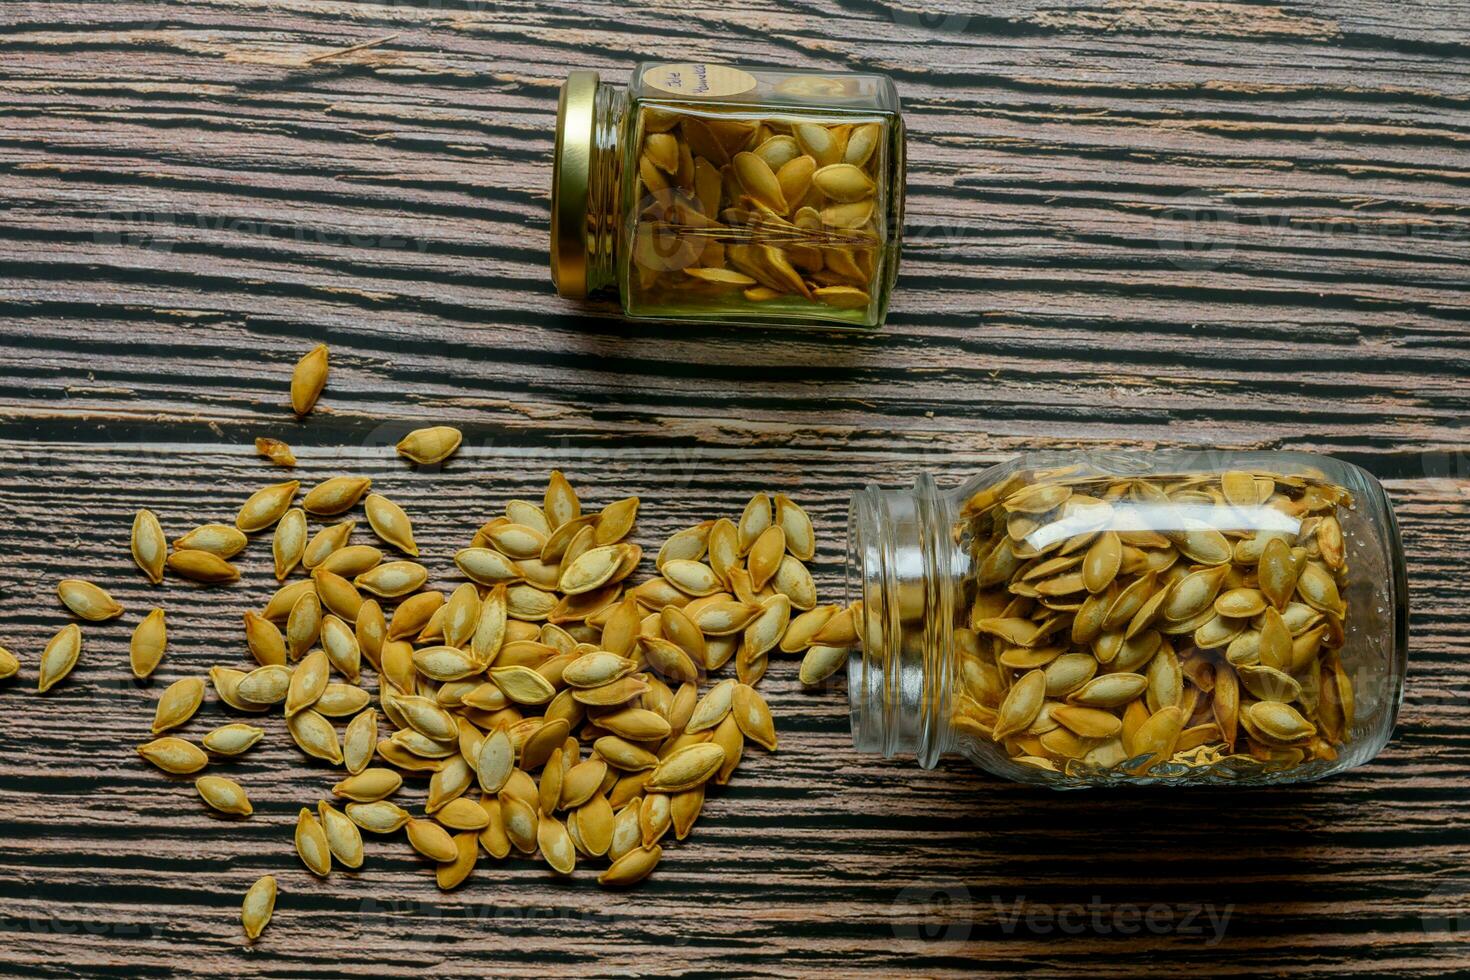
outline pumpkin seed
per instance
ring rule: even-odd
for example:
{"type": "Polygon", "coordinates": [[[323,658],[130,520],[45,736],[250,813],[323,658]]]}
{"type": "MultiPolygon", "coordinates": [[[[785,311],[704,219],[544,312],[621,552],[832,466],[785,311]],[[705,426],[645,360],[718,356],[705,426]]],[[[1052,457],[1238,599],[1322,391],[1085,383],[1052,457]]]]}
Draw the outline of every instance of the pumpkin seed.
{"type": "Polygon", "coordinates": [[[39,664],[38,692],[45,693],[66,677],[74,668],[79,658],[82,648],[82,632],[76,624],[68,624],[56,633],[47,644],[42,653],[39,664]]]}
{"type": "Polygon", "coordinates": [[[267,619],[277,623],[285,623],[293,607],[303,594],[316,592],[316,582],[309,580],[290,583],[283,586],[275,592],[260,615],[267,619]]]}
{"type": "Polygon", "coordinates": [[[312,574],[318,596],[324,608],[348,622],[355,622],[364,600],[353,583],[323,567],[318,567],[312,574]]]}
{"type": "MultiPolygon", "coordinates": [[[[130,665],[135,676],[141,679],[150,676],[160,663],[166,649],[167,637],[164,609],[155,608],[136,627],[130,640],[130,665]]],[[[1,668],[0,677],[9,676],[1,668]]]]}
{"type": "Polygon", "coordinates": [[[233,780],[219,776],[201,776],[195,782],[196,790],[205,803],[217,811],[228,814],[249,817],[253,812],[253,808],[243,788],[233,780]]]}
{"type": "MultiPolygon", "coordinates": [[[[579,518],[581,514],[580,500],[560,470],[553,470],[549,477],[543,501],[543,510],[554,531],[579,518]]],[[[548,560],[545,554],[542,560],[548,560]]]]}
{"type": "MultiPolygon", "coordinates": [[[[253,533],[275,525],[289,508],[300,485],[299,481],[289,481],[262,488],[250,496],[241,507],[236,519],[236,527],[240,532],[253,533]]],[[[190,546],[179,550],[207,550],[190,546]]],[[[175,548],[180,547],[176,541],[175,548]]]]}
{"type": "Polygon", "coordinates": [[[1286,703],[1296,701],[1302,697],[1303,691],[1301,684],[1289,674],[1272,667],[1261,665],[1247,665],[1235,668],[1241,684],[1255,697],[1263,701],[1275,701],[1286,703]]]}
{"type": "Polygon", "coordinates": [[[318,820],[332,857],[342,866],[353,869],[360,868],[364,857],[362,840],[357,823],[323,799],[318,804],[318,820]]]}
{"type": "Polygon", "coordinates": [[[1148,685],[1146,677],[1135,673],[1115,673],[1097,676],[1067,698],[1070,703],[1092,707],[1110,708],[1120,707],[1143,693],[1148,685]]]}
{"type": "Polygon", "coordinates": [[[257,743],[264,736],[264,730],[253,726],[239,723],[233,723],[215,729],[205,735],[201,740],[203,747],[211,752],[222,755],[234,756],[242,754],[257,743]]]}
{"type": "Polygon", "coordinates": [[[846,663],[851,652],[850,648],[819,645],[813,645],[807,651],[803,658],[799,671],[799,678],[802,684],[810,686],[818,684],[832,675],[846,663]]]}
{"type": "Polygon", "coordinates": [[[287,730],[299,747],[309,755],[335,765],[341,765],[343,761],[342,750],[335,730],[329,721],[319,713],[309,708],[287,717],[287,730]]]}
{"type": "Polygon", "coordinates": [[[386,799],[372,802],[358,802],[348,803],[345,807],[346,816],[358,827],[371,833],[382,834],[393,833],[404,827],[410,818],[409,812],[386,799]]]}
{"type": "Polygon", "coordinates": [[[355,716],[366,708],[371,699],[370,693],[361,688],[350,684],[336,683],[329,683],[313,707],[317,712],[329,718],[338,718],[355,716]]]}
{"type": "Polygon", "coordinates": [[[859,167],[846,163],[834,163],[817,169],[813,175],[812,180],[817,189],[833,201],[848,203],[863,201],[875,194],[876,186],[871,178],[859,167]]]}
{"type": "Polygon", "coordinates": [[[134,561],[154,585],[162,583],[167,552],[167,541],[159,521],[152,511],[140,508],[136,513],[131,533],[130,549],[134,561]]]}
{"type": "Polygon", "coordinates": [[[238,568],[215,555],[208,552],[197,550],[178,550],[170,553],[166,561],[167,568],[177,574],[192,580],[209,584],[218,584],[236,581],[241,577],[238,568]]]}
{"type": "Polygon", "coordinates": [[[815,584],[810,573],[801,562],[791,555],[783,556],[771,583],[774,591],[789,598],[792,608],[805,611],[815,607],[817,600],[815,584]]]}
{"type": "Polygon", "coordinates": [[[283,441],[268,437],[257,437],[254,441],[254,446],[257,454],[269,460],[275,465],[283,467],[294,467],[297,461],[293,451],[289,445],[283,441]]]}
{"type": "Polygon", "coordinates": [[[636,847],[622,855],[598,876],[598,883],[606,887],[626,887],[637,883],[647,877],[658,864],[662,856],[662,849],[657,843],[646,847],[642,846],[636,847]]]}
{"type": "Polygon", "coordinates": [[[293,411],[297,416],[303,416],[311,412],[324,388],[329,373],[329,351],[325,344],[318,344],[300,358],[293,371],[290,388],[290,398],[293,411]]]}
{"type": "Polygon", "coordinates": [[[1273,743],[1284,744],[1302,741],[1316,734],[1316,727],[1304,719],[1296,709],[1285,703],[1273,700],[1261,700],[1247,706],[1241,716],[1242,720],[1258,734],[1273,743]]]}
{"type": "Polygon", "coordinates": [[[357,576],[352,582],[355,586],[380,598],[398,598],[416,591],[427,581],[428,571],[424,566],[412,561],[393,561],[375,567],[357,576]]]}
{"type": "Polygon", "coordinates": [[[206,685],[201,678],[192,677],[180,680],[169,686],[159,698],[151,731],[156,735],[186,723],[197,711],[202,702],[206,685]]]}
{"type": "Polygon", "coordinates": [[[309,539],[303,551],[301,565],[309,571],[319,566],[331,555],[345,546],[356,524],[352,519],[321,528],[309,539]]]}
{"type": "Polygon", "coordinates": [[[332,790],[334,794],[359,803],[367,803],[380,801],[396,792],[402,786],[402,777],[394,770],[383,768],[368,768],[359,773],[351,775],[335,784],[332,790]]]}
{"type": "Polygon", "coordinates": [[[1122,720],[1107,710],[1069,705],[1060,705],[1052,709],[1051,716],[1062,725],[1082,738],[1111,738],[1122,730],[1122,720]]]}
{"type": "Polygon", "coordinates": [[[137,751],[142,757],[162,770],[171,774],[182,775],[192,774],[204,768],[208,763],[208,757],[201,749],[189,742],[173,736],[166,736],[137,747],[137,751]]]}
{"type": "Polygon", "coordinates": [[[194,550],[205,551],[224,559],[230,559],[245,549],[248,543],[247,535],[237,528],[222,524],[204,524],[193,529],[174,541],[172,546],[174,550],[194,550]]]}
{"type": "Polygon", "coordinates": [[[380,565],[383,559],[383,552],[378,548],[368,545],[347,545],[334,551],[323,559],[316,568],[350,579],[366,572],[380,565]]]}
{"type": "Polygon", "coordinates": [[[257,668],[244,675],[233,691],[240,699],[257,705],[272,705],[284,701],[291,684],[291,670],[276,663],[257,668]]]}
{"type": "Polygon", "coordinates": [[[514,561],[489,548],[468,548],[457,553],[455,557],[456,564],[465,575],[481,585],[492,586],[503,583],[513,583],[523,578],[523,573],[514,561]]]}
{"type": "Polygon", "coordinates": [[[266,875],[256,881],[247,891],[243,899],[241,916],[242,926],[247,939],[254,940],[258,938],[271,920],[278,893],[276,878],[266,875]]]}
{"type": "Polygon", "coordinates": [[[720,746],[710,742],[705,742],[686,746],[671,753],[659,762],[646,784],[648,789],[660,792],[675,793],[694,788],[703,784],[717,773],[725,761],[725,752],[720,746]]]}
{"type": "Polygon", "coordinates": [[[366,477],[339,476],[323,481],[306,494],[302,503],[305,510],[314,514],[329,516],[339,514],[355,506],[371,486],[371,479],[366,477]]]}
{"type": "Polygon", "coordinates": [[[299,508],[292,508],[287,511],[278,523],[273,536],[272,549],[275,576],[278,581],[283,581],[300,562],[307,542],[307,520],[305,511],[299,508]]]}
{"type": "Polygon", "coordinates": [[[439,463],[446,459],[458,449],[462,441],[462,433],[458,429],[448,426],[436,426],[413,430],[396,444],[396,450],[398,454],[420,465],[431,465],[439,463]]]}
{"type": "Polygon", "coordinates": [[[640,503],[639,498],[634,495],[607,505],[599,514],[593,526],[593,540],[595,545],[600,546],[609,545],[620,541],[632,530],[640,503]]]}

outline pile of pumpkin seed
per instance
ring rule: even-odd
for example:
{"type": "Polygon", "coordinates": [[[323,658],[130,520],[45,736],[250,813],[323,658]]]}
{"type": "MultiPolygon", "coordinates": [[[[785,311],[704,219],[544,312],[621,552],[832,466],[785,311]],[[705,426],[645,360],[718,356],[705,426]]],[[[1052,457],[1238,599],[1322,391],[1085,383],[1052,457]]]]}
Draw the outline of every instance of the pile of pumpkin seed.
{"type": "MultiPolygon", "coordinates": [[[[817,550],[811,521],[791,498],[757,493],[737,519],[708,520],[673,534],[656,554],[657,574],[633,585],[643,551],[629,540],[641,502],[630,496],[589,512],[562,473],[553,471],[541,501],[511,500],[453,558],[465,581],[448,596],[429,589],[409,516],[362,477],[334,476],[299,496],[298,480],[269,485],[248,496],[231,524],[204,524],[169,542],[155,514],[140,509],[131,530],[133,560],[154,585],[171,574],[214,585],[239,580],[235,559],[254,534],[270,530],[277,590],[262,610],[244,610],[242,646],[252,664],[212,666],[207,675],[220,703],[253,717],[281,709],[288,735],[304,753],[344,770],[329,795],[299,810],[293,838],[299,859],[315,876],[364,865],[362,833],[405,834],[409,846],[435,863],[438,886],[451,890],[465,881],[481,856],[538,855],[556,874],[571,875],[580,860],[606,861],[597,881],[611,887],[636,884],[659,864],[668,833],[684,840],[701,812],[707,786],[728,783],[749,740],[773,752],[778,742],[771,712],[757,689],[772,653],[804,654],[801,678],[815,684],[837,668],[856,639],[852,609],[820,604],[807,565],[817,550]],[[408,778],[428,782],[419,812],[394,801],[408,778]],[[345,516],[359,505],[380,546],[352,542],[356,521],[345,516]],[[377,701],[364,685],[364,663],[377,675],[377,701]],[[733,657],[736,677],[713,680],[733,657]]],[[[167,774],[192,775],[248,750],[268,734],[246,721],[226,724],[192,742],[174,733],[194,717],[208,693],[204,677],[187,677],[159,696],[148,742],[136,751],[167,774]]],[[[82,653],[82,630],[74,622],[55,634],[39,660],[40,691],[66,678],[82,653]]],[[[97,623],[123,615],[123,607],[94,582],[63,580],[59,599],[79,618],[97,623]]],[[[130,652],[134,675],[147,678],[166,654],[165,611],[157,607],[134,630],[130,652]]],[[[417,464],[440,463],[461,444],[458,429],[440,425],[410,433],[396,449],[417,464]]],[[[194,786],[205,805],[247,818],[253,813],[247,789],[226,776],[198,775],[194,786]]],[[[304,356],[293,377],[292,405],[308,414],[326,382],[326,347],[304,356]]],[[[278,883],[268,874],[251,886],[241,906],[245,934],[255,940],[273,915],[278,883]]],[[[296,464],[289,445],[265,438],[256,449],[278,466],[296,464]]],[[[17,658],[0,648],[0,677],[19,670],[17,658]]]]}
{"type": "Polygon", "coordinates": [[[999,743],[1013,761],[1083,779],[1107,770],[1155,776],[1184,775],[1201,767],[1289,768],[1314,760],[1334,760],[1353,726],[1353,687],[1340,658],[1349,611],[1341,591],[1349,575],[1339,510],[1353,505],[1347,490],[1310,477],[1246,471],[1124,479],[1077,477],[1062,471],[1018,472],[968,501],[957,533],[972,552],[968,626],[957,630],[963,693],[954,701],[955,729],[986,744],[999,743]]]}
{"type": "Polygon", "coordinates": [[[640,111],[638,169],[644,200],[634,237],[635,286],[647,294],[671,289],[684,297],[740,295],[751,304],[794,298],[849,311],[867,309],[878,286],[883,235],[880,195],[883,124],[876,121],[832,123],[813,118],[773,117],[758,119],[736,114],[682,113],[666,107],[645,107],[640,111]]]}

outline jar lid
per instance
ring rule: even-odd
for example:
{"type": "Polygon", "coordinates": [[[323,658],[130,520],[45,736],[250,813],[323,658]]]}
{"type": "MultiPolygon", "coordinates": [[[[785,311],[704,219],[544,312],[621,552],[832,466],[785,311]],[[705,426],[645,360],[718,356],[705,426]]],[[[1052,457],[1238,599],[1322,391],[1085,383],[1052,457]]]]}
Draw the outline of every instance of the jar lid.
{"type": "Polygon", "coordinates": [[[588,70],[571,71],[560,89],[554,157],[550,254],[551,275],[558,292],[567,298],[585,298],[587,294],[588,226],[588,197],[593,155],[594,109],[600,78],[597,72],[588,70]]]}

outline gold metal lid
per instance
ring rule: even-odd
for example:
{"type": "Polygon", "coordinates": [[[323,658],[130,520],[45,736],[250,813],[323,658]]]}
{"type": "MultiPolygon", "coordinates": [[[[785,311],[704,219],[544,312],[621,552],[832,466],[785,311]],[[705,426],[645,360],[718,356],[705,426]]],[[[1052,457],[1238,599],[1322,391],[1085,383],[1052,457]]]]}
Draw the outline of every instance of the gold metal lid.
{"type": "Polygon", "coordinates": [[[560,90],[554,161],[550,253],[551,275],[558,291],[563,297],[584,298],[587,294],[588,250],[588,197],[593,155],[594,109],[600,78],[597,72],[588,70],[571,71],[560,90]]]}

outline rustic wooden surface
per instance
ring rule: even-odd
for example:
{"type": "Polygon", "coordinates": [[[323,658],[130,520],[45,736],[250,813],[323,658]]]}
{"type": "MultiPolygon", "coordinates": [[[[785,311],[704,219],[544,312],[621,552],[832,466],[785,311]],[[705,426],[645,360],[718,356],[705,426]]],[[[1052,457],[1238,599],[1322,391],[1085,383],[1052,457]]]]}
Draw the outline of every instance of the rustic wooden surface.
{"type": "MultiPolygon", "coordinates": [[[[0,684],[0,972],[14,976],[300,977],[705,974],[1343,975],[1462,976],[1470,969],[1469,628],[1470,414],[1470,32],[1465,4],[1107,2],[966,4],[766,0],[755,4],[9,0],[0,13],[0,635],[26,662],[21,679],[0,684]],[[1396,739],[1375,763],[1324,784],[1271,791],[1059,795],[1003,784],[954,763],[933,772],[852,752],[841,685],[803,693],[784,659],[765,683],[783,738],[777,756],[756,752],[644,887],[615,896],[523,861],[482,866],[464,888],[444,896],[401,840],[371,840],[364,871],[312,881],[289,849],[294,812],[329,783],[273,726],[265,744],[227,770],[250,786],[258,814],[244,823],[205,814],[187,780],[165,778],[135,757],[162,684],[243,658],[237,616],[268,594],[268,547],[253,545],[240,588],[146,587],[125,556],[131,512],[150,505],[171,531],[232,514],[246,488],[276,476],[247,446],[259,434],[297,445],[302,480],[362,471],[414,511],[437,584],[453,585],[449,554],[505,498],[532,495],[556,465],[595,503],[638,492],[645,545],[695,518],[735,512],[755,488],[787,489],[808,504],[823,534],[818,583],[838,596],[846,496],[867,481],[899,485],[925,469],[951,483],[1021,447],[1202,446],[1303,448],[1360,462],[1387,482],[1404,528],[1413,599],[1410,679],[1396,739]],[[616,80],[641,56],[881,69],[897,78],[910,130],[909,239],[889,328],[873,337],[642,325],[554,297],[546,270],[546,217],[556,90],[568,67],[597,67],[616,80]],[[82,665],[48,697],[33,693],[38,650],[66,618],[53,597],[57,578],[78,573],[110,584],[130,614],[88,630],[82,665]],[[425,421],[462,426],[467,446],[441,473],[411,472],[384,447],[425,421]],[[319,411],[297,424],[284,407],[290,364],[314,341],[332,345],[334,374],[319,411]],[[153,684],[133,684],[124,668],[130,628],[153,603],[168,607],[173,645],[153,684]],[[240,893],[262,872],[278,874],[284,894],[266,937],[248,946],[237,925],[240,893]],[[310,64],[308,57],[391,34],[383,46],[310,64]]],[[[227,716],[212,703],[187,731],[195,737],[227,716]]]]}

